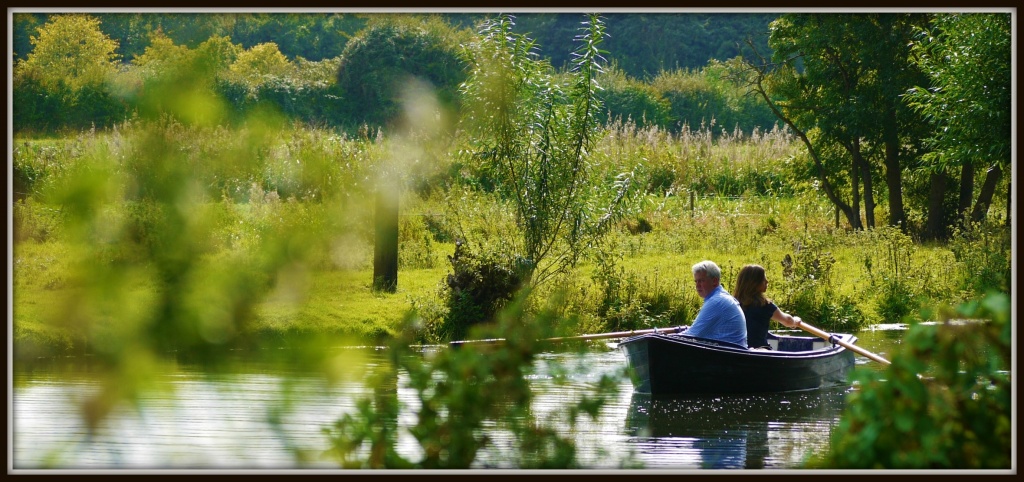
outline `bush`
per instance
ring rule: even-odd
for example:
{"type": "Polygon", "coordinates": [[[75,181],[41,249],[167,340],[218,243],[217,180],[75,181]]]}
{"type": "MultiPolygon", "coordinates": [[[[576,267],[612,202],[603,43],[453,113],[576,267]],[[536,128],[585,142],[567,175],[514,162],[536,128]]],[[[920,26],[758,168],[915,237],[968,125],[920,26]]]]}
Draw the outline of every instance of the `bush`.
{"type": "Polygon", "coordinates": [[[626,74],[614,68],[610,68],[599,78],[603,89],[598,96],[602,102],[609,121],[627,121],[631,120],[641,129],[650,126],[656,126],[663,129],[670,127],[670,104],[648,84],[635,79],[627,78],[626,74]]]}
{"type": "Polygon", "coordinates": [[[75,88],[64,82],[46,84],[32,69],[16,69],[12,88],[13,100],[12,107],[14,133],[35,132],[58,132],[66,130],[81,130],[95,128],[108,128],[130,117],[131,105],[123,98],[113,94],[105,84],[87,84],[81,87],[75,88]]]}
{"type": "Polygon", "coordinates": [[[877,312],[883,321],[891,323],[899,323],[905,321],[905,318],[916,313],[916,301],[913,297],[913,294],[907,285],[896,280],[884,280],[882,292],[878,301],[877,312]]]}
{"type": "Polygon", "coordinates": [[[437,265],[438,256],[436,242],[423,216],[412,216],[406,215],[399,218],[399,269],[414,269],[433,268],[437,265]]]}
{"type": "Polygon", "coordinates": [[[496,313],[508,303],[524,285],[529,270],[523,261],[502,259],[500,255],[482,255],[471,253],[465,242],[457,241],[454,254],[449,259],[453,271],[446,276],[444,288],[447,292],[444,297],[448,304],[448,310],[434,336],[441,340],[458,340],[465,337],[471,327],[493,321],[496,313]]]}
{"type": "Polygon", "coordinates": [[[591,278],[598,293],[595,315],[603,321],[602,329],[610,331],[623,331],[690,324],[701,304],[692,290],[684,290],[681,297],[679,288],[671,276],[662,276],[660,270],[654,269],[652,277],[632,270],[627,271],[620,263],[624,254],[621,246],[609,239],[606,245],[594,253],[594,272],[591,278]]]}
{"type": "Polygon", "coordinates": [[[1009,296],[991,293],[982,300],[961,305],[959,315],[986,319],[979,323],[950,323],[912,326],[884,371],[857,368],[852,376],[858,388],[850,394],[847,406],[833,435],[829,452],[809,461],[806,468],[875,469],[1011,469],[1013,441],[1012,414],[1011,354],[1012,346],[1009,296]]]}
{"type": "Polygon", "coordinates": [[[986,221],[986,223],[971,223],[963,228],[955,228],[949,246],[962,268],[961,288],[976,293],[982,293],[992,290],[1008,292],[1010,287],[1011,273],[1010,228],[986,221]]]}
{"type": "Polygon", "coordinates": [[[793,241],[794,252],[786,255],[781,262],[784,282],[776,301],[778,305],[812,323],[818,324],[821,328],[833,331],[855,332],[866,323],[866,317],[856,301],[848,296],[839,294],[835,283],[833,271],[837,261],[830,251],[824,251],[823,247],[829,245],[825,240],[813,237],[793,241]]]}

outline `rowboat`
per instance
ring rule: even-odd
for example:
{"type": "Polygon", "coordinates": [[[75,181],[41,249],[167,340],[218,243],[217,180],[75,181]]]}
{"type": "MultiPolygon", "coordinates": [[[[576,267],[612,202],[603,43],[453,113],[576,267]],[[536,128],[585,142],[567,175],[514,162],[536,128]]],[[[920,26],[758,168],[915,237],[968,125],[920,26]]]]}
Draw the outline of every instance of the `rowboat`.
{"type": "Polygon", "coordinates": [[[832,334],[828,340],[816,337],[769,334],[771,350],[751,349],[730,343],[677,334],[657,333],[646,333],[622,339],[617,346],[626,356],[635,392],[655,395],[681,395],[686,394],[783,392],[816,389],[846,384],[848,372],[854,365],[854,351],[846,348],[857,342],[853,334],[832,334]]]}

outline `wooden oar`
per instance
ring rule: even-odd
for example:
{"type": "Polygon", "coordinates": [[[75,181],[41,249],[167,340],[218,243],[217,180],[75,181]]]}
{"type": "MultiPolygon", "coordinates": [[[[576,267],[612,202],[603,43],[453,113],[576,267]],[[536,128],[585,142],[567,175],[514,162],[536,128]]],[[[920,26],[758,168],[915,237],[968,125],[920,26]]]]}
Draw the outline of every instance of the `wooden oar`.
{"type": "MultiPolygon", "coordinates": [[[[546,338],[537,341],[548,342],[580,341],[601,339],[620,338],[625,338],[644,334],[657,333],[677,333],[687,329],[686,325],[677,327],[659,328],[641,330],[637,330],[581,335],[577,336],[546,338]]],[[[495,338],[493,339],[467,340],[455,341],[450,341],[448,345],[456,347],[467,344],[486,343],[500,343],[506,340],[502,338],[495,338]]]]}
{"type": "Polygon", "coordinates": [[[857,346],[844,341],[828,333],[810,325],[802,321],[798,323],[798,327],[808,332],[831,342],[834,342],[844,347],[862,355],[870,359],[887,365],[892,363],[880,356],[857,346]]]}

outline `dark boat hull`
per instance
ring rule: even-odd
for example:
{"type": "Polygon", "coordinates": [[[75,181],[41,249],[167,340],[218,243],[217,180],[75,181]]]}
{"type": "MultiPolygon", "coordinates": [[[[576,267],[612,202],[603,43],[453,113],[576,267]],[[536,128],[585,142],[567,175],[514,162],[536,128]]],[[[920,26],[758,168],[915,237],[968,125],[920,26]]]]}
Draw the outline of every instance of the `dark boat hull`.
{"type": "MultiPolygon", "coordinates": [[[[847,374],[854,364],[854,353],[840,345],[832,345],[819,338],[778,336],[777,340],[785,350],[750,350],[729,344],[689,337],[660,334],[646,334],[625,339],[617,345],[627,356],[635,392],[656,395],[671,395],[709,393],[746,393],[779,392],[818,389],[847,383],[847,374]]],[[[852,344],[857,340],[854,335],[836,334],[842,341],[852,344]]]]}

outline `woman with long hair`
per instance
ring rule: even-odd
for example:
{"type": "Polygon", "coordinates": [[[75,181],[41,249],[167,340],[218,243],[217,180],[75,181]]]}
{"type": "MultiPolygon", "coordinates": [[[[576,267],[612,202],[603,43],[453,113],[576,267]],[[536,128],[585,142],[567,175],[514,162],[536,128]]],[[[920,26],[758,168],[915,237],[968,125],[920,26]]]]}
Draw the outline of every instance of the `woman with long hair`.
{"type": "Polygon", "coordinates": [[[740,303],[746,322],[748,346],[752,348],[770,348],[767,338],[770,319],[774,319],[786,326],[793,328],[798,327],[802,320],[783,311],[765,296],[768,284],[765,270],[761,265],[750,264],[743,267],[739,273],[733,295],[740,303]]]}

